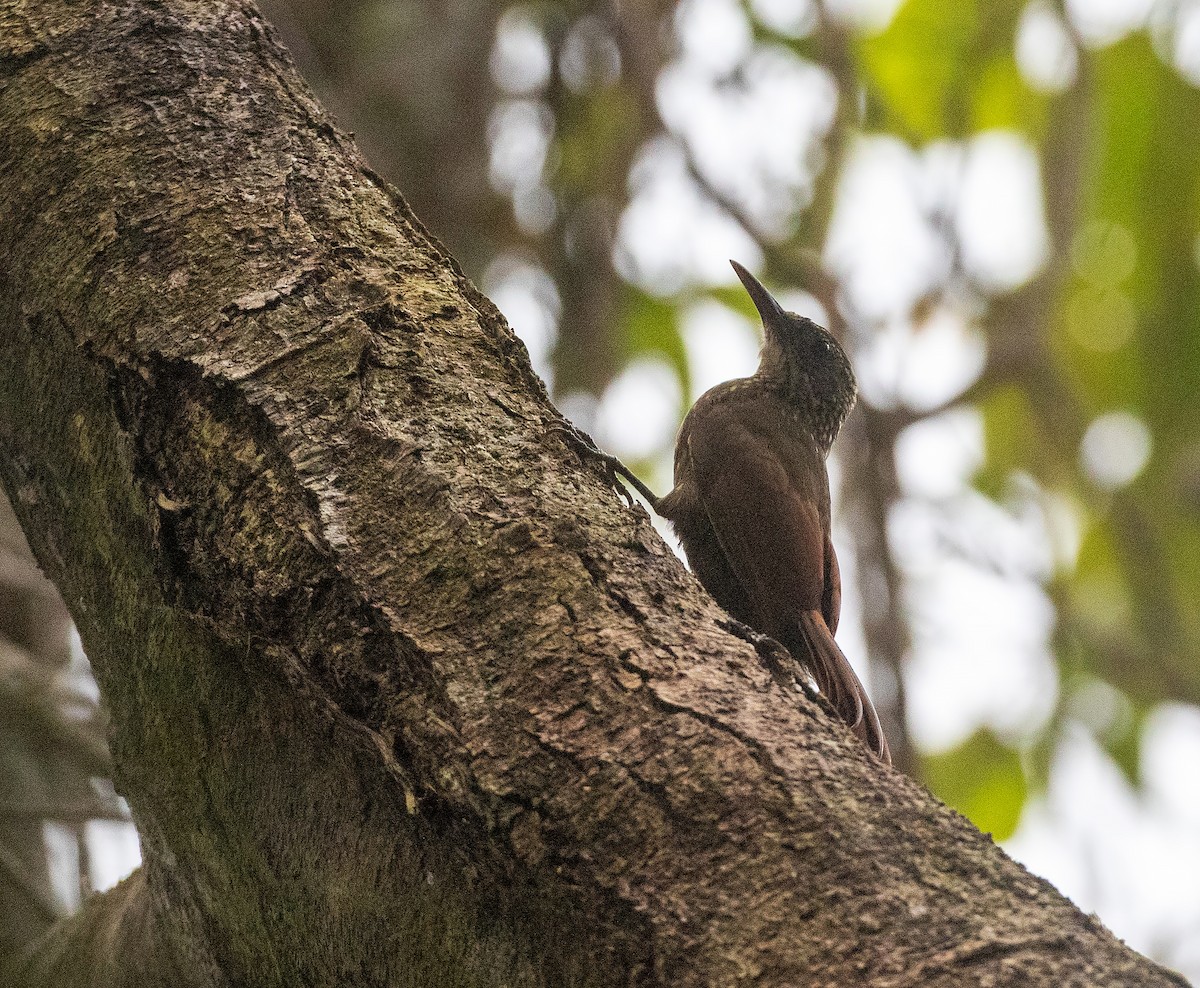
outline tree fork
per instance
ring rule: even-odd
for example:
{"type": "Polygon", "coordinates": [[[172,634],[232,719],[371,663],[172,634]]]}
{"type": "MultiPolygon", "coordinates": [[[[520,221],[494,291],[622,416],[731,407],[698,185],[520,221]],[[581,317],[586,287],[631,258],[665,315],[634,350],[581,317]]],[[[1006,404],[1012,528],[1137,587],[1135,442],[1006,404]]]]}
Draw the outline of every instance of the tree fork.
{"type": "Polygon", "coordinates": [[[142,833],[145,867],[0,971],[0,981],[28,985],[736,985],[1182,984],[1126,947],[907,778],[880,768],[818,704],[781,686],[659,539],[644,514],[632,511],[554,435],[555,413],[510,328],[318,107],[253,5],[241,2],[0,0],[0,473],[37,555],[75,616],[110,711],[116,774],[142,833]]]}

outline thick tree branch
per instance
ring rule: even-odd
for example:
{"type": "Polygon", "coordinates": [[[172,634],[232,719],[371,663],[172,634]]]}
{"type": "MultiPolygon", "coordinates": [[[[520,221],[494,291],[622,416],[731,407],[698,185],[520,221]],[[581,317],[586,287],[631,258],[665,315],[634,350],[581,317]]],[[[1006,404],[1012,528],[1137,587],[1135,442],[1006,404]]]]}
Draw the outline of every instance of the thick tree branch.
{"type": "Polygon", "coordinates": [[[881,768],[803,694],[785,692],[637,512],[632,512],[546,430],[556,416],[510,329],[316,106],[252,5],[236,2],[5,2],[0,12],[0,468],[35,551],[75,615],[113,716],[113,760],[143,836],[146,870],[52,932],[10,980],[25,984],[704,985],[1172,984],[1172,978],[1126,948],[911,781],[881,768]]]}

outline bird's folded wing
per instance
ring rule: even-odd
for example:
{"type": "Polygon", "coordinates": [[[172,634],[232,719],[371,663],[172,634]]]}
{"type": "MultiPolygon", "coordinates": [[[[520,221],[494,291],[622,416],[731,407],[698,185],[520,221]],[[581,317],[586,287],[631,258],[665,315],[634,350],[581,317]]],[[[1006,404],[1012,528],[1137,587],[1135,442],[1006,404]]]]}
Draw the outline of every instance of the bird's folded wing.
{"type": "Polygon", "coordinates": [[[820,688],[840,716],[880,759],[890,761],[886,740],[868,695],[832,636],[829,624],[836,625],[840,601],[840,577],[810,479],[808,484],[794,482],[795,459],[786,464],[760,433],[732,415],[711,415],[692,431],[689,446],[696,486],[720,545],[747,596],[756,629],[780,641],[809,665],[820,688]]]}
{"type": "Polygon", "coordinates": [[[835,550],[828,533],[825,537],[825,563],[826,569],[824,591],[821,613],[831,634],[836,634],[840,616],[841,598],[841,589],[840,570],[835,550]]]}
{"type": "Polygon", "coordinates": [[[827,541],[816,500],[797,488],[782,460],[761,435],[732,414],[712,414],[694,427],[688,444],[698,493],[731,567],[746,591],[758,630],[775,638],[798,622],[801,613],[824,607],[826,570],[825,549],[827,541]]]}

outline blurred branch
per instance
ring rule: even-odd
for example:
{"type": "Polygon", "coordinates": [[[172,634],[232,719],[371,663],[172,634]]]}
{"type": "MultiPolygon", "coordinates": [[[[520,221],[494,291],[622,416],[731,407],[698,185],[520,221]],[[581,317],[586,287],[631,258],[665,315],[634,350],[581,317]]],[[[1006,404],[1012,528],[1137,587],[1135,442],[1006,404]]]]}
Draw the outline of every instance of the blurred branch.
{"type": "Polygon", "coordinates": [[[558,286],[561,303],[558,339],[554,353],[557,391],[600,394],[626,363],[628,352],[620,303],[624,287],[613,266],[613,250],[618,227],[627,203],[628,177],[635,158],[659,127],[652,86],[667,58],[661,21],[665,9],[654,3],[576,9],[550,23],[548,35],[552,71],[544,97],[554,113],[559,164],[547,178],[559,205],[552,230],[536,242],[539,260],[558,286]],[[620,74],[613,80],[600,79],[584,90],[569,85],[563,74],[564,51],[569,43],[584,44],[580,37],[571,37],[590,18],[602,26],[620,55],[620,74]]]}
{"type": "Polygon", "coordinates": [[[0,793],[0,958],[40,935],[62,913],[54,901],[43,825],[50,820],[81,824],[90,818],[128,818],[116,802],[78,795],[92,789],[92,777],[108,775],[110,762],[97,719],[91,713],[95,701],[74,688],[70,671],[69,617],[57,590],[38,567],[7,499],[0,492],[0,793]],[[86,814],[72,821],[77,810],[86,814]]]}
{"type": "Polygon", "coordinates": [[[49,820],[67,823],[84,823],[94,820],[118,822],[130,822],[131,816],[117,802],[95,801],[66,802],[47,801],[0,802],[0,820],[49,820]]]}
{"type": "MultiPolygon", "coordinates": [[[[845,512],[857,521],[849,527],[855,536],[856,578],[863,611],[863,629],[870,659],[884,667],[893,696],[879,696],[879,708],[892,749],[893,762],[902,771],[915,775],[916,765],[905,718],[907,703],[902,667],[910,642],[910,632],[902,607],[902,575],[888,539],[888,510],[901,497],[895,465],[895,441],[901,430],[913,421],[912,414],[874,408],[862,401],[848,422],[839,455],[845,466],[841,491],[845,512]]],[[[838,105],[828,144],[829,162],[817,184],[807,242],[813,254],[823,250],[855,124],[850,114],[861,87],[848,30],[821,8],[816,37],[837,85],[838,105]]],[[[828,275],[808,284],[831,318],[831,330],[844,340],[866,329],[848,324],[847,303],[837,282],[828,275]]],[[[811,269],[800,268],[795,275],[812,277],[811,269]]]]}
{"type": "Polygon", "coordinates": [[[0,838],[0,872],[20,891],[35,914],[47,925],[58,920],[63,914],[59,908],[45,897],[39,880],[30,874],[22,862],[6,845],[0,838]]]}
{"type": "Polygon", "coordinates": [[[892,696],[880,696],[881,712],[892,749],[894,763],[900,770],[917,776],[917,765],[905,721],[907,701],[902,665],[910,644],[910,632],[906,615],[902,610],[903,576],[888,539],[888,512],[900,495],[895,463],[895,442],[903,422],[891,413],[881,411],[862,401],[846,425],[847,437],[839,457],[845,468],[842,488],[846,511],[852,522],[846,527],[854,533],[857,582],[862,603],[864,633],[871,658],[887,669],[892,696]]]}
{"type": "Polygon", "coordinates": [[[74,695],[54,688],[49,677],[30,660],[24,660],[24,675],[12,676],[14,657],[25,654],[0,641],[0,659],[8,666],[9,680],[0,684],[0,711],[4,712],[3,731],[26,737],[43,757],[56,756],[55,761],[67,761],[85,776],[107,776],[111,774],[111,759],[103,737],[98,716],[78,717],[67,709],[74,695]]]}

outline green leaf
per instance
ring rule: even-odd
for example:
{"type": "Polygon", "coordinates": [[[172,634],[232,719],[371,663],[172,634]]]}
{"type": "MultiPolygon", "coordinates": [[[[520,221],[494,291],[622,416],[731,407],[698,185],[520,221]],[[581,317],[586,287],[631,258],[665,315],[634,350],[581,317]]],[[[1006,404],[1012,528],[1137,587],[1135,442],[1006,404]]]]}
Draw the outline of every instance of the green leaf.
{"type": "Polygon", "coordinates": [[[859,48],[861,70],[872,96],[882,109],[881,119],[869,123],[898,130],[917,142],[966,134],[967,130],[1006,126],[1030,130],[1041,117],[1042,100],[1028,88],[1017,70],[1013,54],[1016,25],[1023,5],[1015,0],[980,3],[975,0],[907,0],[884,32],[861,41],[859,48]]]}
{"type": "Polygon", "coordinates": [[[1139,787],[1141,783],[1141,744],[1146,711],[1134,708],[1134,721],[1123,730],[1111,732],[1101,740],[1104,748],[1130,784],[1135,787],[1139,787]]]}
{"type": "Polygon", "coordinates": [[[635,357],[656,354],[663,356],[678,373],[682,395],[690,394],[690,373],[680,327],[680,304],[673,300],[665,300],[648,294],[630,285],[625,285],[622,307],[622,319],[627,350],[627,362],[635,357]]]}
{"type": "Polygon", "coordinates": [[[975,83],[971,122],[974,130],[1006,129],[1017,130],[1032,137],[1042,134],[1046,120],[1048,103],[1044,96],[1031,90],[1021,75],[1012,50],[1007,48],[998,52],[981,66],[975,83]]]}
{"type": "Polygon", "coordinates": [[[708,294],[715,300],[738,314],[752,321],[756,325],[760,323],[761,319],[750,297],[743,287],[740,285],[715,287],[708,290],[708,294]]]}
{"type": "Polygon", "coordinates": [[[1021,469],[1029,470],[1038,452],[1030,448],[1039,434],[1033,408],[1028,396],[1020,387],[1013,385],[1002,385],[992,390],[979,406],[983,419],[985,443],[985,459],[975,477],[975,486],[996,501],[1001,501],[1013,472],[1021,469]]]}
{"type": "MultiPolygon", "coordinates": [[[[1200,696],[1200,607],[1200,514],[1187,497],[1188,474],[1200,448],[1200,421],[1194,413],[1200,382],[1200,270],[1196,264],[1200,220],[1200,160],[1187,136],[1200,132],[1200,92],[1161,59],[1145,31],[1089,54],[1093,100],[1081,194],[1082,214],[1073,243],[1060,245],[1069,263],[1069,275],[1050,330],[1057,360],[1087,415],[1121,409],[1135,414],[1149,428],[1152,455],[1143,474],[1129,487],[1106,499],[1091,498],[1095,512],[1068,597],[1071,608],[1096,641],[1117,641],[1144,654],[1145,663],[1118,663],[1095,651],[1093,668],[1135,699],[1200,696]]],[[[1067,463],[1078,451],[1065,447],[1054,454],[1067,463]]]]}
{"type": "Polygon", "coordinates": [[[1006,746],[989,729],[981,728],[954,750],[924,759],[923,764],[926,781],[934,793],[973,822],[979,829],[992,834],[995,840],[1003,841],[1014,833],[1027,797],[1027,786],[1018,753],[1006,746]]]}

